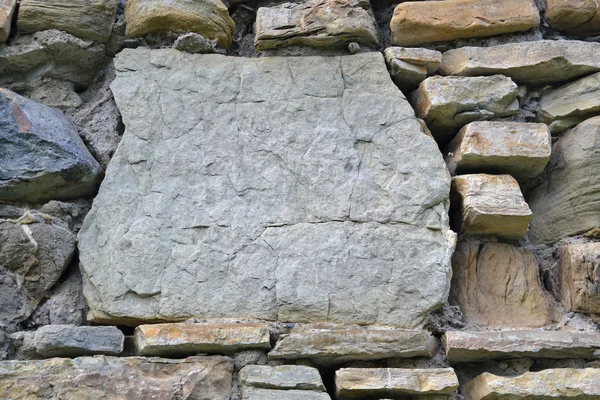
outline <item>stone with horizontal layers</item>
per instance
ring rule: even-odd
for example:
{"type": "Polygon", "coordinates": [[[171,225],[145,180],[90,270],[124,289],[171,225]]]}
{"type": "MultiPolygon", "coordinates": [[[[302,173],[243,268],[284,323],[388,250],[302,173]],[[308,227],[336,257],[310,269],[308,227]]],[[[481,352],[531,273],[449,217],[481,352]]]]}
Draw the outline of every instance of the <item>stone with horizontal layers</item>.
{"type": "Polygon", "coordinates": [[[483,235],[493,235],[501,238],[517,240],[525,236],[528,230],[528,225],[532,217],[532,213],[524,199],[518,183],[511,175],[468,174],[454,177],[452,183],[452,195],[453,221],[456,232],[483,235]]]}
{"type": "Polygon", "coordinates": [[[210,400],[230,400],[233,369],[233,360],[226,357],[192,357],[182,360],[136,357],[114,357],[96,356],[94,357],[81,357],[73,359],[59,358],[37,361],[8,361],[0,362],[0,392],[4,398],[14,400],[71,398],[84,399],[113,399],[210,400]]]}
{"type": "Polygon", "coordinates": [[[242,386],[242,390],[249,388],[264,389],[289,390],[307,390],[320,392],[324,392],[325,389],[318,369],[306,366],[298,365],[267,366],[265,365],[248,365],[241,369],[239,373],[239,379],[242,386]]]}
{"type": "Polygon", "coordinates": [[[123,50],[116,58],[117,77],[111,86],[127,130],[107,170],[107,176],[79,235],[80,256],[84,279],[84,289],[93,321],[135,324],[146,321],[180,321],[189,317],[258,319],[303,322],[380,323],[409,328],[416,326],[433,310],[445,301],[449,290],[451,256],[456,235],[448,227],[449,174],[435,142],[424,134],[411,107],[391,80],[380,52],[341,57],[247,58],[182,53],[175,50],[152,50],[140,48],[123,50]]]}
{"type": "Polygon", "coordinates": [[[452,175],[459,174],[479,173],[498,174],[509,174],[519,181],[524,181],[533,178],[542,173],[550,158],[552,145],[550,132],[545,124],[496,121],[472,122],[463,127],[447,148],[445,158],[449,169],[452,175]]]}
{"type": "Polygon", "coordinates": [[[592,359],[600,355],[600,334],[594,333],[559,331],[519,330],[517,331],[493,331],[481,332],[459,331],[447,331],[442,339],[448,360],[452,363],[458,363],[481,362],[493,359],[509,359],[526,357],[533,358],[563,359],[574,358],[592,359]]]}
{"type": "Polygon", "coordinates": [[[36,351],[44,357],[74,357],[99,354],[112,355],[118,355],[123,351],[124,339],[124,335],[120,330],[115,327],[83,326],[64,325],[47,325],[39,328],[36,332],[34,342],[36,351]]]}
{"type": "Polygon", "coordinates": [[[502,74],[511,78],[519,84],[532,85],[540,85],[567,81],[585,76],[600,71],[600,59],[596,56],[600,51],[600,43],[568,40],[541,40],[537,41],[505,44],[487,47],[463,47],[445,52],[438,72],[443,75],[473,76],[502,74]]]}
{"type": "Polygon", "coordinates": [[[125,6],[126,32],[127,37],[138,37],[152,33],[169,31],[179,33],[195,32],[211,39],[217,39],[221,46],[226,47],[231,46],[235,24],[222,0],[172,0],[168,1],[158,0],[128,0],[125,6]]]}
{"type": "Polygon", "coordinates": [[[554,134],[559,134],[575,126],[589,118],[600,114],[600,73],[596,73],[561,87],[555,89],[543,94],[541,98],[538,119],[543,122],[549,125],[550,131],[554,134]]]}
{"type": "Polygon", "coordinates": [[[411,99],[416,111],[417,116],[423,119],[431,130],[437,142],[444,147],[451,141],[459,129],[470,122],[514,115],[519,110],[519,102],[517,98],[518,87],[511,79],[500,75],[488,77],[446,77],[436,76],[430,77],[423,81],[417,90],[411,94],[411,99]]]}
{"type": "Polygon", "coordinates": [[[389,368],[346,368],[335,371],[335,383],[337,398],[341,400],[352,399],[366,399],[397,398],[410,396],[445,395],[449,396],[455,393],[459,385],[458,378],[452,368],[412,369],[389,368]]]}
{"type": "Polygon", "coordinates": [[[421,82],[436,71],[442,59],[442,54],[438,51],[421,48],[387,47],[384,52],[387,65],[393,80],[399,88],[405,92],[409,92],[417,88],[421,82]]]}
{"type": "Polygon", "coordinates": [[[539,264],[533,252],[510,244],[489,242],[467,241],[458,243],[457,248],[453,256],[453,272],[450,299],[450,303],[460,306],[464,319],[470,326],[516,328],[545,326],[551,322],[549,294],[544,290],[539,275],[539,264]]]}
{"type": "Polygon", "coordinates": [[[506,399],[516,400],[521,399],[531,400],[560,399],[584,399],[589,400],[600,399],[600,369],[590,368],[581,369],[565,368],[543,370],[538,372],[527,372],[522,375],[511,377],[502,377],[487,373],[483,373],[466,385],[465,394],[469,400],[506,399]]]}
{"type": "Polygon", "coordinates": [[[16,9],[17,0],[0,0],[0,44],[4,44],[8,39],[10,35],[11,31],[11,27],[13,15],[16,9]]]}
{"type": "Polygon", "coordinates": [[[319,400],[331,400],[331,397],[327,393],[301,390],[277,390],[255,389],[248,389],[242,393],[242,400],[319,400]]]}
{"type": "Polygon", "coordinates": [[[600,314],[600,243],[587,243],[583,244],[569,244],[563,247],[560,254],[561,288],[563,302],[567,311],[571,311],[587,313],[595,313],[600,314]]]}
{"type": "Polygon", "coordinates": [[[533,243],[543,243],[552,244],[566,237],[584,233],[594,228],[600,227],[600,203],[597,196],[600,191],[600,176],[597,172],[600,167],[600,117],[594,117],[583,122],[576,127],[567,132],[554,144],[551,159],[547,168],[548,180],[528,194],[528,202],[533,212],[529,237],[533,243]]]}
{"type": "Polygon", "coordinates": [[[549,25],[556,30],[565,32],[569,34],[582,35],[595,35],[600,34],[600,3],[596,0],[546,0],[546,19],[549,25]]]}
{"type": "Polygon", "coordinates": [[[223,354],[252,349],[270,349],[270,336],[267,324],[251,323],[173,323],[171,324],[139,325],[135,330],[134,337],[137,350],[140,355],[149,356],[183,356],[201,353],[219,353],[223,354]]]}
{"type": "Polygon", "coordinates": [[[497,0],[445,0],[432,2],[420,2],[414,1],[404,2],[396,6],[390,24],[393,44],[404,46],[414,46],[429,43],[476,37],[485,37],[502,34],[529,30],[536,27],[540,24],[540,16],[534,0],[505,0],[499,5],[497,0]]]}
{"type": "Polygon", "coordinates": [[[270,7],[260,7],[257,12],[254,44],[259,51],[294,45],[317,47],[345,47],[350,43],[354,42],[367,47],[379,47],[380,41],[377,25],[369,1],[365,0],[311,0],[301,3],[285,3],[270,7]]]}
{"type": "Polygon", "coordinates": [[[360,328],[340,328],[336,329],[318,329],[293,332],[278,341],[275,347],[268,355],[269,359],[280,360],[309,359],[320,365],[331,365],[347,361],[362,360],[374,360],[392,358],[432,357],[437,349],[437,340],[426,331],[407,331],[392,329],[360,328]]]}

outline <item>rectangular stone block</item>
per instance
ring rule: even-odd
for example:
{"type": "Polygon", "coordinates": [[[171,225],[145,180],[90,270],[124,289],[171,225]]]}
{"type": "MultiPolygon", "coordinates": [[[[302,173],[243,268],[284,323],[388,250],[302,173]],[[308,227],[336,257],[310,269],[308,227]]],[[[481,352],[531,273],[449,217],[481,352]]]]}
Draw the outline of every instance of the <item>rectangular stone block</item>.
{"type": "Polygon", "coordinates": [[[415,395],[419,396],[436,395],[451,395],[455,393],[459,385],[458,378],[452,368],[412,369],[389,368],[345,368],[335,371],[335,381],[337,398],[341,400],[352,399],[380,399],[385,397],[394,398],[402,398],[415,395]]]}
{"type": "Polygon", "coordinates": [[[100,327],[65,325],[47,325],[39,328],[36,332],[34,341],[35,347],[37,352],[45,357],[75,357],[87,355],[103,354],[108,355],[118,355],[123,351],[124,339],[124,335],[120,330],[115,327],[100,327]]]}
{"type": "Polygon", "coordinates": [[[570,34],[590,36],[600,34],[600,4],[595,0],[546,0],[546,19],[549,25],[554,29],[570,34]]]}
{"type": "Polygon", "coordinates": [[[319,400],[331,400],[330,396],[327,393],[301,390],[277,390],[255,389],[245,391],[242,395],[242,400],[319,400]]]}
{"type": "Polygon", "coordinates": [[[183,356],[201,353],[219,353],[223,354],[252,349],[270,349],[270,336],[267,324],[233,323],[168,323],[166,324],[140,325],[135,329],[134,336],[136,347],[140,355],[149,356],[183,356]]]}
{"type": "Polygon", "coordinates": [[[446,161],[452,175],[459,174],[481,173],[496,174],[508,174],[520,181],[525,181],[541,174],[550,159],[552,145],[550,132],[545,124],[495,121],[472,122],[462,128],[446,150],[446,161]]]}
{"type": "Polygon", "coordinates": [[[392,78],[398,87],[406,93],[416,89],[422,81],[435,72],[441,62],[442,54],[438,51],[421,48],[389,47],[383,52],[392,78]]]}
{"type": "Polygon", "coordinates": [[[507,359],[524,357],[557,359],[576,358],[591,359],[600,355],[600,334],[594,333],[555,331],[520,330],[518,331],[492,331],[480,332],[458,331],[447,331],[442,339],[448,360],[452,363],[480,362],[492,359],[507,359]]]}
{"type": "Polygon", "coordinates": [[[507,239],[519,239],[527,235],[528,225],[532,217],[532,213],[524,199],[517,181],[510,175],[469,174],[453,177],[452,188],[452,204],[455,228],[457,232],[484,235],[492,235],[507,239]]]}
{"type": "Polygon", "coordinates": [[[588,243],[584,244],[569,244],[563,247],[560,257],[561,279],[561,287],[563,302],[567,311],[571,311],[587,313],[600,313],[600,243],[588,243]]]}
{"type": "Polygon", "coordinates": [[[285,390],[308,390],[320,392],[324,392],[325,389],[318,369],[306,366],[298,365],[283,365],[279,366],[253,365],[248,365],[241,369],[239,374],[239,378],[243,391],[249,388],[285,390]]]}

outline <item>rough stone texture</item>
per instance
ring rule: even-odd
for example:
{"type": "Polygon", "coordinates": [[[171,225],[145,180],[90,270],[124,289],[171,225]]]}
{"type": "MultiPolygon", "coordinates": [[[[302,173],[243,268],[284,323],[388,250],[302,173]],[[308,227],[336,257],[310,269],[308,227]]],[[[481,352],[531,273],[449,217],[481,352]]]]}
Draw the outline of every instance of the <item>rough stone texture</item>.
{"type": "Polygon", "coordinates": [[[413,46],[428,43],[475,37],[484,37],[529,30],[536,27],[540,24],[540,16],[534,0],[504,0],[499,4],[497,0],[446,0],[433,2],[420,2],[414,1],[404,2],[396,6],[390,24],[393,44],[404,46],[413,46]]]}
{"type": "Polygon", "coordinates": [[[59,111],[34,102],[6,89],[0,89],[0,158],[2,162],[0,169],[0,200],[33,202],[51,199],[68,199],[95,194],[104,171],[88,151],[78,135],[76,127],[59,111]]]}
{"type": "Polygon", "coordinates": [[[75,108],[82,105],[82,101],[80,97],[75,91],[75,85],[71,82],[50,77],[35,79],[40,83],[34,87],[33,82],[30,83],[30,88],[22,91],[20,93],[29,99],[60,110],[65,111],[71,108],[75,108]]]}
{"type": "Polygon", "coordinates": [[[172,0],[168,1],[156,0],[128,0],[125,7],[125,17],[127,22],[126,33],[128,37],[137,37],[152,33],[169,31],[179,33],[195,32],[211,39],[217,39],[221,46],[226,47],[231,46],[235,23],[229,15],[228,10],[221,0],[172,0]]]}
{"type": "Polygon", "coordinates": [[[19,324],[28,318],[46,294],[58,280],[65,269],[71,261],[76,245],[76,237],[61,220],[43,214],[33,213],[27,213],[18,219],[5,218],[0,214],[0,311],[0,328],[12,332],[16,330],[19,324]]]}
{"type": "Polygon", "coordinates": [[[596,0],[546,0],[546,20],[551,27],[559,31],[564,31],[569,34],[582,35],[595,35],[600,34],[600,3],[596,0]]]}
{"type": "Polygon", "coordinates": [[[96,356],[71,359],[59,358],[40,361],[10,361],[0,362],[0,393],[12,400],[45,399],[70,399],[127,400],[131,399],[190,400],[229,400],[232,381],[233,363],[231,359],[224,357],[192,357],[182,360],[172,360],[156,358],[131,357],[123,358],[96,356]]]}
{"type": "Polygon", "coordinates": [[[449,145],[446,152],[446,162],[452,175],[459,174],[479,173],[498,174],[509,174],[519,181],[524,181],[533,178],[542,173],[550,158],[552,145],[550,132],[545,124],[496,121],[472,122],[463,128],[449,145]]]}
{"type": "Polygon", "coordinates": [[[330,396],[327,393],[301,390],[276,390],[254,389],[250,389],[243,392],[242,400],[283,400],[281,399],[290,400],[331,400],[330,396]]]}
{"type": "Polygon", "coordinates": [[[67,32],[82,39],[91,40],[103,43],[107,42],[115,20],[119,0],[20,0],[18,23],[18,28],[21,33],[32,33],[49,29],[55,29],[67,32]]]}
{"type": "Polygon", "coordinates": [[[519,110],[519,102],[517,98],[518,87],[511,79],[500,75],[488,77],[450,77],[432,76],[422,82],[417,90],[411,94],[412,102],[415,107],[417,116],[423,119],[431,130],[436,140],[443,147],[451,140],[459,129],[470,122],[514,115],[519,110]]]}
{"type": "Polygon", "coordinates": [[[420,83],[435,72],[441,63],[442,55],[439,51],[419,48],[389,47],[385,49],[384,55],[393,80],[400,89],[406,92],[412,91],[418,87],[420,83]]]}
{"type": "Polygon", "coordinates": [[[127,131],[107,170],[107,176],[80,233],[80,253],[84,277],[84,289],[93,320],[126,323],[154,320],[181,320],[189,317],[252,318],[289,321],[328,321],[350,323],[381,323],[413,328],[446,299],[449,288],[450,259],[455,237],[447,226],[449,176],[436,144],[423,133],[411,107],[389,78],[382,54],[370,53],[341,57],[264,58],[260,59],[190,54],[169,50],[136,49],[123,51],[116,57],[117,78],[111,85],[127,131]]]}
{"type": "Polygon", "coordinates": [[[267,324],[229,323],[176,323],[170,324],[141,325],[136,328],[134,334],[136,346],[140,355],[153,356],[191,355],[199,353],[231,353],[251,349],[270,349],[269,336],[267,324]]]}
{"type": "Polygon", "coordinates": [[[452,192],[453,222],[456,227],[455,231],[462,233],[493,235],[507,239],[519,239],[527,235],[528,225],[532,217],[532,213],[524,199],[517,181],[510,175],[469,174],[454,177],[452,183],[452,192]]]}
{"type": "Polygon", "coordinates": [[[278,360],[309,359],[320,365],[326,365],[355,360],[373,360],[391,358],[431,357],[435,354],[437,347],[437,340],[426,331],[407,331],[388,329],[342,328],[338,329],[321,329],[293,332],[280,340],[269,354],[269,359],[278,360]]]}
{"type": "Polygon", "coordinates": [[[511,43],[488,47],[464,47],[447,51],[443,55],[443,59],[438,71],[443,75],[451,75],[472,76],[502,74],[510,77],[519,84],[534,85],[540,85],[566,81],[581,77],[600,70],[600,58],[596,57],[600,50],[600,43],[564,40],[541,40],[532,42],[511,43]]]}
{"type": "Polygon", "coordinates": [[[369,1],[361,0],[310,0],[299,4],[287,3],[271,7],[262,7],[258,9],[256,17],[255,40],[256,49],[260,51],[293,45],[298,45],[316,47],[344,47],[353,42],[369,47],[378,47],[380,43],[377,25],[374,18],[369,1]]]}
{"type": "Polygon", "coordinates": [[[211,40],[197,33],[191,32],[178,37],[173,46],[176,50],[185,51],[191,53],[214,53],[218,52],[216,47],[218,42],[216,39],[211,40]]]}
{"type": "Polygon", "coordinates": [[[309,390],[313,391],[324,392],[325,388],[320,375],[318,369],[310,367],[298,365],[267,366],[255,365],[248,365],[241,370],[239,374],[239,380],[243,387],[248,388],[268,389],[289,390],[309,390]]]}
{"type": "Polygon", "coordinates": [[[584,244],[569,244],[563,247],[560,257],[561,281],[561,287],[563,302],[567,310],[586,313],[596,313],[600,314],[600,243],[588,243],[584,244]]]}
{"type": "Polygon", "coordinates": [[[15,332],[9,335],[9,359],[28,360],[35,360],[44,358],[36,351],[35,344],[35,331],[18,331],[20,332],[15,332]]]}
{"type": "Polygon", "coordinates": [[[539,275],[539,267],[535,256],[531,251],[508,244],[490,242],[469,241],[459,242],[453,257],[453,272],[450,299],[451,304],[459,305],[467,324],[489,328],[498,327],[541,327],[551,322],[549,294],[544,290],[539,275]]]}
{"type": "Polygon", "coordinates": [[[594,228],[600,227],[600,202],[598,202],[598,192],[600,192],[600,177],[597,172],[600,167],[600,117],[595,117],[585,121],[563,135],[554,145],[550,162],[547,169],[548,179],[528,195],[528,202],[533,212],[529,237],[533,243],[543,243],[552,244],[563,238],[586,232],[594,228]]]}
{"type": "Polygon", "coordinates": [[[451,363],[480,362],[493,359],[511,359],[523,357],[536,358],[561,359],[578,358],[589,359],[594,358],[600,348],[600,334],[596,333],[558,331],[520,330],[518,331],[470,332],[466,331],[452,331],[446,332],[442,339],[448,359],[451,363]]]}
{"type": "Polygon", "coordinates": [[[500,399],[509,399],[513,400],[523,399],[532,400],[555,399],[584,399],[589,400],[600,399],[600,369],[589,368],[583,369],[563,368],[545,370],[537,372],[527,372],[522,375],[514,377],[501,377],[488,373],[483,373],[466,386],[466,395],[469,400],[500,399]]]}
{"type": "Polygon", "coordinates": [[[14,12],[17,4],[17,0],[0,0],[0,44],[4,44],[8,39],[11,32],[11,24],[14,12]]]}
{"type": "Polygon", "coordinates": [[[573,127],[592,116],[600,114],[600,73],[596,73],[569,84],[550,91],[542,95],[540,103],[540,107],[538,115],[539,120],[549,125],[550,131],[554,134],[559,134],[573,127]]]}
{"type": "Polygon", "coordinates": [[[452,368],[412,369],[389,368],[345,368],[335,371],[335,383],[337,398],[342,400],[347,399],[358,399],[375,398],[380,399],[385,397],[396,398],[400,396],[423,395],[451,395],[455,393],[459,385],[458,378],[452,368]]]}
{"type": "Polygon", "coordinates": [[[103,354],[108,355],[117,355],[123,351],[124,337],[123,333],[115,327],[98,327],[66,325],[49,325],[41,327],[37,330],[34,341],[37,352],[46,357],[75,357],[87,355],[103,354]]]}

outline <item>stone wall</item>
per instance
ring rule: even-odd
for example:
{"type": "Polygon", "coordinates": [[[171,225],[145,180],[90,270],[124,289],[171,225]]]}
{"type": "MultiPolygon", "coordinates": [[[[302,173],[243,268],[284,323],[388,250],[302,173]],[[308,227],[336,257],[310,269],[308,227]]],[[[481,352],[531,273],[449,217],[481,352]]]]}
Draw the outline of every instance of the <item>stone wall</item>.
{"type": "Polygon", "coordinates": [[[433,0],[425,1],[312,0],[285,3],[261,0],[0,0],[0,399],[193,399],[197,400],[396,399],[600,399],[600,30],[600,6],[596,0],[433,0]]]}

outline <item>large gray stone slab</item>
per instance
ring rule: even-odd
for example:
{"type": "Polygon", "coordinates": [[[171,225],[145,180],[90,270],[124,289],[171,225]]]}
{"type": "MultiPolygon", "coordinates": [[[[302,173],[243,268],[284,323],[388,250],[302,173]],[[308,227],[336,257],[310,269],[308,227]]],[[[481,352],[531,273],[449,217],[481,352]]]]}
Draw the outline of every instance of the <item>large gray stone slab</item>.
{"type": "Polygon", "coordinates": [[[124,339],[124,335],[120,330],[115,327],[100,327],[65,325],[47,325],[37,329],[34,340],[36,351],[45,357],[75,357],[79,356],[100,354],[111,355],[117,355],[123,351],[124,339]]]}
{"type": "Polygon", "coordinates": [[[308,390],[320,392],[324,392],[325,389],[318,369],[306,366],[298,365],[285,365],[272,367],[264,365],[248,365],[241,370],[239,374],[239,379],[243,389],[248,388],[285,390],[308,390]]]}
{"type": "Polygon", "coordinates": [[[190,317],[244,317],[270,320],[381,323],[413,328],[446,299],[449,289],[450,261],[455,235],[449,230],[447,213],[450,178],[435,142],[423,133],[410,105],[391,81],[381,54],[369,53],[344,57],[268,58],[254,59],[180,53],[175,50],[125,50],[116,57],[117,78],[111,85],[127,131],[108,168],[107,176],[80,233],[80,253],[91,320],[130,323],[158,320],[180,320],[190,317]]]}

